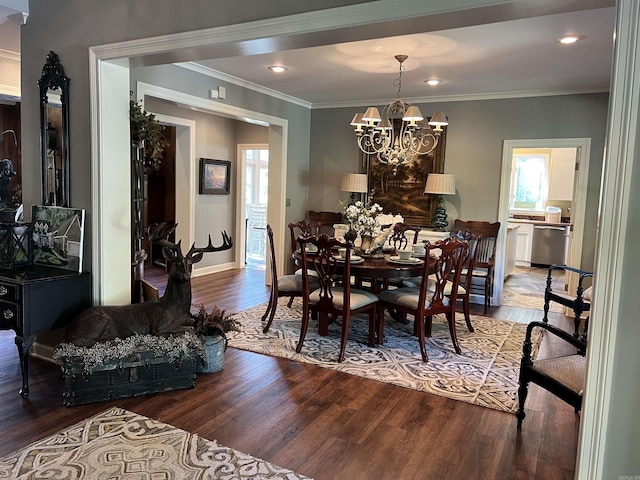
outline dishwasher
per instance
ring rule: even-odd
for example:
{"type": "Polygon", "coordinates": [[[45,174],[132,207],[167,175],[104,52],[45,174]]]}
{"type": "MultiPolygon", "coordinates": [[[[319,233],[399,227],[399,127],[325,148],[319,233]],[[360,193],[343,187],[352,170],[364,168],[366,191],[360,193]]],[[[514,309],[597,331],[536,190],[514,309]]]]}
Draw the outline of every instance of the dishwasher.
{"type": "Polygon", "coordinates": [[[569,234],[568,227],[541,225],[534,225],[532,242],[531,261],[531,266],[549,266],[555,264],[566,264],[566,247],[569,234]]]}

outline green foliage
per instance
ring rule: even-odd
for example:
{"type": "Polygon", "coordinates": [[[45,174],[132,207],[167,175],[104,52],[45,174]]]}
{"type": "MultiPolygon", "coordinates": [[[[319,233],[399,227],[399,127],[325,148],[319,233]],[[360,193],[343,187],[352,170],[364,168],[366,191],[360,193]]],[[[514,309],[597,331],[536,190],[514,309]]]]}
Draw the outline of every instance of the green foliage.
{"type": "Polygon", "coordinates": [[[225,310],[221,310],[215,305],[211,312],[207,312],[203,304],[195,305],[198,309],[197,313],[191,315],[194,319],[194,330],[197,335],[212,336],[219,335],[226,338],[225,333],[231,331],[240,331],[240,323],[234,318],[232,314],[227,314],[225,310]]]}
{"type": "MultiPolygon", "coordinates": [[[[156,120],[155,115],[145,112],[138,101],[130,100],[130,129],[132,142],[143,142],[146,149],[151,152],[151,156],[161,153],[169,143],[163,133],[165,127],[156,120]]],[[[134,94],[130,92],[131,96],[134,94]]]]}

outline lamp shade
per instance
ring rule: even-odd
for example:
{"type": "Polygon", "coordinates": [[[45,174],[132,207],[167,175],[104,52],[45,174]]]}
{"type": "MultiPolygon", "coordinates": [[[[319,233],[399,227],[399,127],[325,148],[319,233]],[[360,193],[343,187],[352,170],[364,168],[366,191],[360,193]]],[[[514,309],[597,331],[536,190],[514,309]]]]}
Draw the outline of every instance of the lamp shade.
{"type": "Polygon", "coordinates": [[[433,127],[435,127],[433,131],[442,131],[442,126],[446,126],[448,125],[448,121],[445,116],[444,113],[440,112],[435,112],[433,116],[431,118],[428,123],[433,127]]]}
{"type": "Polygon", "coordinates": [[[427,176],[426,186],[424,192],[429,194],[450,195],[455,194],[455,178],[453,175],[445,174],[436,174],[432,173],[427,176]]]}
{"type": "Polygon", "coordinates": [[[347,192],[358,193],[366,193],[368,190],[368,183],[366,174],[344,174],[342,178],[341,187],[341,191],[347,192]]]}

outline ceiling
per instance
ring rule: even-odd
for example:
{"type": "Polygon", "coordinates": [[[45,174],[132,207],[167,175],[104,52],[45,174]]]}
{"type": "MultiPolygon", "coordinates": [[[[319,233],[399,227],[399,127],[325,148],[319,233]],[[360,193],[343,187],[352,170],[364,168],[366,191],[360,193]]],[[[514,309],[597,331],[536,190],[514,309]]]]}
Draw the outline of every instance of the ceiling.
{"type": "MultiPolygon", "coordinates": [[[[196,68],[217,77],[277,95],[315,108],[386,103],[398,96],[398,86],[393,83],[399,76],[399,64],[393,57],[397,54],[408,54],[402,79],[401,97],[406,99],[425,102],[608,91],[611,74],[615,7],[607,7],[485,24],[439,31],[282,51],[253,55],[233,56],[189,63],[190,68],[196,68]],[[572,45],[562,45],[556,40],[567,34],[579,35],[582,40],[572,45]],[[284,65],[288,70],[277,75],[266,68],[271,65],[284,65]],[[424,82],[430,78],[438,78],[443,82],[434,88],[424,82]]],[[[5,50],[19,49],[19,30],[14,27],[19,13],[14,9],[1,6],[9,0],[0,0],[0,39],[5,50]]]]}
{"type": "Polygon", "coordinates": [[[397,53],[408,55],[402,77],[402,98],[426,101],[444,101],[567,93],[608,91],[611,73],[615,8],[611,7],[493,23],[434,32],[275,52],[198,61],[198,65],[211,69],[214,76],[231,76],[267,89],[287,95],[316,107],[330,107],[371,104],[396,98],[398,89],[394,82],[399,76],[399,64],[394,57],[397,53]],[[573,45],[562,45],[556,40],[567,34],[579,35],[582,39],[573,45]],[[276,74],[266,68],[271,65],[287,66],[287,72],[276,74]],[[443,82],[435,88],[424,83],[428,78],[438,78],[443,82]]]}

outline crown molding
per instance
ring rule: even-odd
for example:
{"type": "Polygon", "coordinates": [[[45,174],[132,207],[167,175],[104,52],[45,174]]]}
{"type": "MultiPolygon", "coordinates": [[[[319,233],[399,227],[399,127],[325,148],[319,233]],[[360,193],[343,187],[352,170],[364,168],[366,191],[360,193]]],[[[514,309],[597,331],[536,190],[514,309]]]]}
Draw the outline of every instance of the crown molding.
{"type": "MultiPolygon", "coordinates": [[[[323,109],[360,107],[368,105],[385,105],[396,99],[373,99],[354,102],[342,102],[312,103],[245,80],[202,65],[195,62],[180,62],[173,65],[239,86],[285,101],[310,109],[323,109]]],[[[584,89],[582,90],[540,90],[468,94],[404,98],[408,103],[417,104],[468,101],[493,100],[519,98],[554,96],[597,93],[608,93],[608,89],[584,89]]]]}
{"type": "Polygon", "coordinates": [[[311,103],[283,93],[245,80],[202,65],[194,62],[180,62],[173,65],[201,74],[224,81],[228,83],[249,89],[278,99],[304,107],[309,109],[313,108],[311,103]]]}

